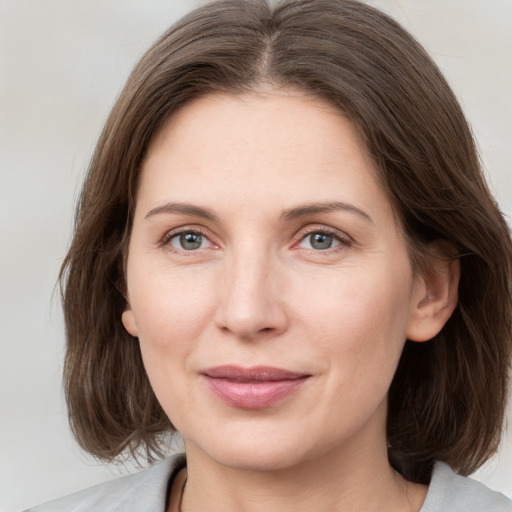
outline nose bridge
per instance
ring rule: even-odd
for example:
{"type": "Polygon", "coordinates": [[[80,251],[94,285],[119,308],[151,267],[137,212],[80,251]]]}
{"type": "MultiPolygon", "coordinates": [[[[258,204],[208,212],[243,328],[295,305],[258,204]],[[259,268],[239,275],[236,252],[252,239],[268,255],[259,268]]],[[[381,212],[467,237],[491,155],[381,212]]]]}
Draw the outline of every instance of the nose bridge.
{"type": "Polygon", "coordinates": [[[270,251],[256,244],[244,243],[233,249],[227,258],[225,264],[220,303],[218,309],[217,321],[220,328],[230,331],[238,337],[245,339],[253,338],[260,333],[269,331],[280,332],[286,327],[286,315],[278,296],[279,276],[277,257],[270,251]]]}

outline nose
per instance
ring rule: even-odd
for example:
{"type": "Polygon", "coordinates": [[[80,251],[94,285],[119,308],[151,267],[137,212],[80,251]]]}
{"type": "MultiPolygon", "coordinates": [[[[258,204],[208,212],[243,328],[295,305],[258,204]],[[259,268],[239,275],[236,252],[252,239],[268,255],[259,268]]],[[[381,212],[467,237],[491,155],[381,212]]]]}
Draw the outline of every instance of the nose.
{"type": "Polygon", "coordinates": [[[288,317],[282,294],[282,273],[279,269],[279,265],[266,254],[255,254],[251,250],[251,254],[240,253],[226,261],[226,266],[224,270],[224,278],[219,291],[220,298],[216,313],[216,324],[221,330],[232,333],[239,339],[249,341],[265,336],[280,334],[286,330],[288,323],[288,317]]]}

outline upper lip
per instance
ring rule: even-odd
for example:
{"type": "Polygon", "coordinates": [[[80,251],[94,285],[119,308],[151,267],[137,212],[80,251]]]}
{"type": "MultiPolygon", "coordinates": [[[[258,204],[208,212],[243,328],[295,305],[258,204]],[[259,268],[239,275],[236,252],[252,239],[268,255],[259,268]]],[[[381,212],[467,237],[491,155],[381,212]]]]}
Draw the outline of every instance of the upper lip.
{"type": "Polygon", "coordinates": [[[201,373],[209,377],[227,379],[242,382],[247,382],[291,380],[308,377],[311,375],[301,372],[297,372],[279,368],[265,366],[243,367],[232,365],[225,365],[205,369],[201,373]]]}

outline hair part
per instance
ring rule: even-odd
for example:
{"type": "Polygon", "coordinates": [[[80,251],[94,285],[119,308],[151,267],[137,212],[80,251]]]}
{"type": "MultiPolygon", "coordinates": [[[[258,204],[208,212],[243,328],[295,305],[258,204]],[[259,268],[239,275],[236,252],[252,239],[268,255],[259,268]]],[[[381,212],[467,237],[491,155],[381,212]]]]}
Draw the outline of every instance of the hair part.
{"type": "Polygon", "coordinates": [[[152,391],[143,364],[138,343],[124,329],[120,319],[126,304],[124,266],[142,164],[148,147],[156,132],[177,109],[201,95],[213,93],[241,94],[269,88],[294,88],[331,103],[354,124],[378,171],[378,177],[402,223],[414,268],[426,270],[431,259],[429,247],[434,240],[446,240],[462,260],[458,307],[439,335],[425,344],[407,341],[389,392],[388,433],[390,462],[409,480],[427,483],[434,460],[443,460],[461,474],[471,473],[496,451],[501,436],[511,360],[511,289],[512,250],[508,228],[484,181],[471,132],[457,101],[441,73],[422,47],[391,18],[371,7],[353,0],[286,0],[271,7],[267,1],[221,0],[196,9],[167,31],[138,62],[112,110],[93,155],[77,208],[74,237],[60,274],[67,338],[64,381],[71,428],[81,447],[101,459],[112,460],[124,453],[141,454],[150,460],[162,456],[165,437],[173,428],[152,391]]]}

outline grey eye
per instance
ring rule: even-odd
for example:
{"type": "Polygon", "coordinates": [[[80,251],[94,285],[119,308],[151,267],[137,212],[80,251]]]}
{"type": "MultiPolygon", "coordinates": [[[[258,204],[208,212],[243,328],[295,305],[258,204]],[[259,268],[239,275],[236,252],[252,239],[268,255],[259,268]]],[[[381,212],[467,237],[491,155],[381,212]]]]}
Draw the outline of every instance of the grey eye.
{"type": "Polygon", "coordinates": [[[342,245],[349,245],[335,234],[319,230],[321,231],[313,231],[305,235],[298,246],[305,249],[317,251],[326,251],[330,249],[334,249],[342,245]]]}
{"type": "Polygon", "coordinates": [[[334,240],[333,236],[320,232],[309,235],[311,247],[316,250],[325,250],[331,248],[334,240]]]}
{"type": "Polygon", "coordinates": [[[191,251],[196,250],[202,247],[203,243],[203,237],[200,233],[192,232],[183,232],[172,237],[171,241],[171,245],[176,248],[187,251],[191,251]]]}

